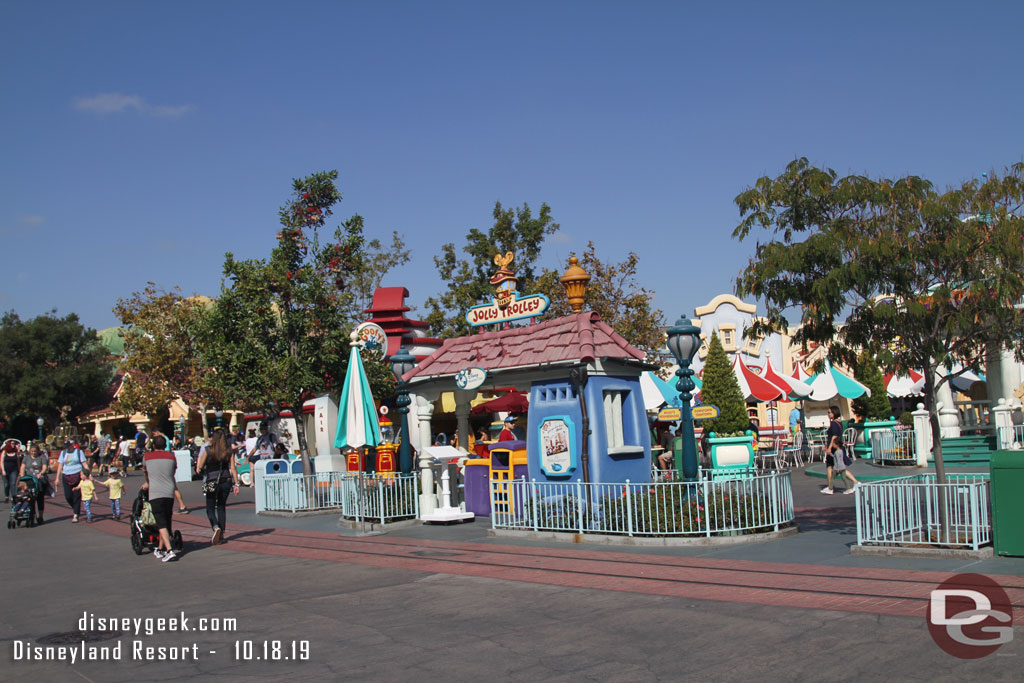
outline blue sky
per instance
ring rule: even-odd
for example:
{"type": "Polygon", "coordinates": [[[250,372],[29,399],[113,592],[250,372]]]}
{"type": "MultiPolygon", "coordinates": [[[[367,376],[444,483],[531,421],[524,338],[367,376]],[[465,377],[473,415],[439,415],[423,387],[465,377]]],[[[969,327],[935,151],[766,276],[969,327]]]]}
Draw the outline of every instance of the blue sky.
{"type": "Polygon", "coordinates": [[[444,287],[431,261],[444,241],[461,245],[468,228],[490,226],[492,205],[549,204],[563,231],[544,248],[543,265],[564,267],[565,259],[593,238],[600,258],[619,261],[631,249],[640,256],[641,280],[670,321],[732,287],[752,248],[730,238],[739,217],[732,198],[764,174],[775,174],[797,155],[846,173],[921,174],[944,186],[1022,160],[1024,107],[1019,39],[1024,11],[1022,3],[964,3],[404,2],[177,2],[8,2],[0,4],[0,234],[7,262],[0,285],[0,310],[16,310],[24,319],[57,307],[100,329],[117,323],[111,310],[117,298],[143,288],[146,282],[216,296],[224,251],[243,258],[267,256],[277,233],[277,208],[287,200],[291,178],[336,167],[344,197],[335,217],[361,213],[371,237],[404,233],[414,260],[384,281],[409,287],[414,306],[444,287]]]}

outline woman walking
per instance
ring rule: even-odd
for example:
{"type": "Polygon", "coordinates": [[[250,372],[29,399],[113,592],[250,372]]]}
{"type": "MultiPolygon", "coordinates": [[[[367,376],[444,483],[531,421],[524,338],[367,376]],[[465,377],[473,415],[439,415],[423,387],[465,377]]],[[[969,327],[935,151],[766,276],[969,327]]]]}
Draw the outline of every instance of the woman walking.
{"type": "Polygon", "coordinates": [[[81,481],[81,475],[87,463],[85,456],[78,446],[70,441],[65,441],[64,448],[58,459],[56,478],[62,484],[64,496],[72,511],[72,523],[78,523],[81,510],[82,496],[80,490],[76,488],[81,481]]]}
{"type": "Polygon", "coordinates": [[[37,510],[37,524],[42,524],[46,498],[50,493],[51,489],[48,475],[49,461],[48,454],[41,451],[37,443],[33,443],[30,447],[27,455],[24,459],[20,469],[19,476],[34,476],[38,482],[36,502],[37,510]]]}
{"type": "Polygon", "coordinates": [[[216,545],[221,542],[226,525],[226,501],[231,492],[238,493],[238,476],[231,446],[223,429],[219,428],[213,432],[208,443],[201,449],[195,470],[204,476],[203,488],[206,499],[206,511],[212,530],[212,544],[216,545]]]}
{"type": "Polygon", "coordinates": [[[18,449],[18,442],[12,439],[5,441],[2,450],[2,459],[0,459],[0,473],[3,477],[5,498],[4,502],[7,503],[14,494],[16,490],[16,483],[19,475],[19,471],[21,460],[18,449]]]}

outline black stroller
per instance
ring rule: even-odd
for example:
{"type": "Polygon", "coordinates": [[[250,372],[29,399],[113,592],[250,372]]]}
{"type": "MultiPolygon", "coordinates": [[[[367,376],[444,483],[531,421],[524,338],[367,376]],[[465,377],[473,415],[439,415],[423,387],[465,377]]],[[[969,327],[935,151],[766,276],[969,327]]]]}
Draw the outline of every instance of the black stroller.
{"type": "MultiPolygon", "coordinates": [[[[141,555],[145,548],[155,550],[159,544],[159,533],[148,497],[147,491],[141,489],[133,503],[129,522],[131,530],[131,546],[136,555],[141,555]]],[[[180,531],[174,530],[171,535],[171,541],[172,549],[176,552],[180,552],[183,547],[183,541],[180,531]]]]}
{"type": "Polygon", "coordinates": [[[39,482],[34,476],[22,476],[17,481],[18,487],[14,493],[13,502],[9,517],[8,528],[13,529],[23,525],[33,527],[36,523],[36,503],[38,496],[42,495],[39,482]],[[22,490],[21,484],[25,484],[22,490]]]}

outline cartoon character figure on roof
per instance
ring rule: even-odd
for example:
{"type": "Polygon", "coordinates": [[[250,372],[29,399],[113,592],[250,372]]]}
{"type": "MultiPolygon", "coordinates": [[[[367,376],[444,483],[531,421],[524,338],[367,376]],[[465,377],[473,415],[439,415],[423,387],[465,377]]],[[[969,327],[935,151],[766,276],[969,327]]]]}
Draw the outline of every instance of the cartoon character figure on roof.
{"type": "Polygon", "coordinates": [[[508,265],[514,260],[514,254],[511,250],[504,255],[496,254],[493,261],[500,268],[490,280],[490,284],[495,286],[495,302],[500,309],[504,310],[513,300],[517,287],[518,281],[513,271],[509,270],[508,265]]]}

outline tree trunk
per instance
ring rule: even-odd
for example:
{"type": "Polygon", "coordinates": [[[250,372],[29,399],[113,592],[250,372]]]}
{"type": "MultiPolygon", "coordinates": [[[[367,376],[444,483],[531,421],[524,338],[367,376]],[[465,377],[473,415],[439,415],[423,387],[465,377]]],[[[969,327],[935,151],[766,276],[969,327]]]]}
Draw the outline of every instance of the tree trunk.
{"type": "Polygon", "coordinates": [[[925,392],[928,403],[929,419],[933,441],[933,457],[936,475],[937,491],[937,500],[940,530],[940,540],[949,540],[949,523],[946,502],[946,478],[941,441],[941,429],[938,412],[937,401],[937,386],[935,380],[936,365],[930,364],[925,369],[925,392]]]}
{"type": "MultiPolygon", "coordinates": [[[[299,445],[303,474],[308,475],[312,474],[311,463],[305,429],[303,413],[303,400],[301,394],[293,404],[293,408],[292,412],[295,420],[296,428],[296,435],[299,445]]],[[[310,509],[314,509],[316,505],[315,485],[310,485],[306,487],[307,495],[307,501],[310,509]]]]}
{"type": "Polygon", "coordinates": [[[208,443],[209,438],[206,414],[207,409],[207,405],[203,402],[199,407],[200,414],[201,420],[201,426],[203,439],[204,443],[208,443]]]}

